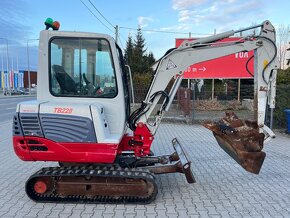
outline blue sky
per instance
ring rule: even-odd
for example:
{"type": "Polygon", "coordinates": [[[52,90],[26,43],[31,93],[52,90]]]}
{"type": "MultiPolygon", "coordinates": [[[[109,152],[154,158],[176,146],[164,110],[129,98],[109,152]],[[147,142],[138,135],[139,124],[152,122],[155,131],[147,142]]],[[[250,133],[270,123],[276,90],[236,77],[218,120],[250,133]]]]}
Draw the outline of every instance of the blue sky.
{"type": "MultiPolygon", "coordinates": [[[[166,33],[143,31],[148,51],[152,51],[157,59],[170,48],[174,46],[175,38],[182,38],[187,37],[189,32],[192,32],[192,37],[203,36],[202,34],[212,34],[215,28],[219,32],[225,31],[233,29],[237,29],[259,23],[267,19],[277,26],[282,24],[288,25],[290,21],[290,16],[289,11],[290,5],[290,1],[250,0],[252,1],[238,0],[149,0],[144,1],[130,0],[115,1],[109,0],[90,0],[109,22],[114,25],[119,25],[120,29],[120,46],[125,48],[127,36],[131,34],[134,38],[136,31],[123,28],[121,27],[137,28],[139,24],[144,30],[157,30],[179,33],[166,33]]],[[[19,69],[27,69],[27,64],[26,43],[29,38],[29,52],[31,59],[31,68],[37,70],[37,41],[32,39],[37,39],[40,31],[44,29],[44,21],[48,16],[60,22],[61,25],[60,30],[64,30],[94,32],[106,33],[114,36],[114,30],[112,26],[104,20],[92,6],[88,0],[52,0],[47,1],[39,0],[0,0],[0,38],[5,38],[0,40],[0,61],[2,56],[4,57],[4,70],[6,67],[6,39],[9,39],[9,46],[10,66],[12,66],[12,58],[14,69],[17,69],[17,56],[19,69]],[[106,26],[93,16],[89,10],[83,5],[82,1],[90,8],[93,12],[106,26]]]]}

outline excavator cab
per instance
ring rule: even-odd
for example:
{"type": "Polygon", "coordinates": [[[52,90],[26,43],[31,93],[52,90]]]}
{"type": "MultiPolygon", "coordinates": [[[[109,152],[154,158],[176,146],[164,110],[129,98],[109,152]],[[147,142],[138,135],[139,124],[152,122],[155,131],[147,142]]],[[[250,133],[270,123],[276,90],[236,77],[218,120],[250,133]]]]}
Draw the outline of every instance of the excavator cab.
{"type": "Polygon", "coordinates": [[[40,34],[37,100],[19,103],[15,119],[18,123],[19,127],[14,136],[16,153],[25,160],[46,160],[62,162],[91,162],[112,163],[116,158],[118,147],[127,129],[126,121],[130,114],[130,102],[128,78],[121,50],[112,37],[104,34],[75,32],[68,32],[43,30],[40,34]],[[32,145],[35,150],[29,150],[32,145]],[[44,149],[48,152],[38,152],[44,149]],[[26,146],[21,145],[23,141],[26,146]],[[25,122],[30,123],[25,126],[25,122]],[[80,144],[85,144],[84,148],[80,144]]]}
{"type": "Polygon", "coordinates": [[[106,99],[116,100],[121,97],[124,101],[119,102],[118,106],[125,107],[125,111],[126,119],[130,113],[130,99],[128,77],[121,50],[118,45],[114,42],[112,38],[106,35],[100,36],[96,33],[95,36],[87,35],[89,36],[69,37],[61,36],[63,32],[51,32],[59,35],[56,37],[52,37],[49,41],[50,58],[49,65],[49,86],[50,94],[55,97],[66,98],[85,98],[89,101],[94,102],[97,98],[101,102],[106,99]],[[124,104],[121,106],[120,103],[124,104]]]}
{"type": "MultiPolygon", "coordinates": [[[[275,29],[268,20],[259,25],[236,31],[230,31],[191,41],[184,41],[178,48],[170,49],[156,64],[154,76],[146,97],[138,109],[130,113],[129,83],[121,50],[112,37],[104,34],[77,32],[53,31],[45,30],[40,32],[37,100],[18,103],[13,122],[13,142],[14,150],[18,157],[25,161],[54,161],[60,163],[60,167],[43,168],[31,176],[26,183],[26,192],[31,199],[40,202],[70,202],[149,203],[154,200],[158,192],[154,174],[183,173],[190,184],[195,182],[191,169],[191,164],[186,151],[176,138],[172,139],[173,153],[154,156],[151,151],[153,140],[164,113],[168,111],[183,78],[183,73],[190,65],[240,52],[254,50],[255,56],[255,97],[254,101],[256,118],[255,122],[239,120],[234,114],[229,113],[220,122],[208,122],[203,125],[212,130],[220,146],[235,160],[247,170],[253,173],[259,173],[266,154],[262,150],[264,141],[275,136],[271,129],[264,125],[266,107],[274,108],[275,100],[275,84],[277,64],[275,38],[275,29]],[[235,42],[218,43],[219,39],[227,38],[237,33],[260,27],[260,35],[244,38],[235,42]],[[162,102],[153,122],[148,121],[158,102],[162,102]],[[176,79],[168,94],[165,89],[172,78],[176,79]]],[[[45,22],[47,28],[58,29],[59,24],[49,19],[45,22]]]]}

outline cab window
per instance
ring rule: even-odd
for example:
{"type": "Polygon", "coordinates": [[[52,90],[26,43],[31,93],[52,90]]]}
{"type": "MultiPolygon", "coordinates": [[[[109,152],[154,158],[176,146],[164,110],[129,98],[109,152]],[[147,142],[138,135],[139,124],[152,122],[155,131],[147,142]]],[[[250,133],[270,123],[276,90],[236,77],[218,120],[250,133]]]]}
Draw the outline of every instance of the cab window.
{"type": "Polygon", "coordinates": [[[57,96],[84,97],[97,97],[112,98],[117,95],[117,89],[115,71],[110,46],[108,41],[104,39],[93,39],[71,38],[54,38],[50,43],[50,91],[52,95],[57,96]]]}

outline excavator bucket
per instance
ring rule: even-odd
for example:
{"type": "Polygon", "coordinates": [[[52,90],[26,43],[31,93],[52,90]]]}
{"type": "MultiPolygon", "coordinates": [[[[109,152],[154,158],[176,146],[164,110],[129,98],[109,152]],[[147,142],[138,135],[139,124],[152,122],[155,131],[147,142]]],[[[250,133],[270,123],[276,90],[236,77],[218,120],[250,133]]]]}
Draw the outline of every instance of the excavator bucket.
{"type": "Polygon", "coordinates": [[[265,136],[263,133],[259,133],[259,129],[257,123],[253,121],[247,120],[242,120],[237,117],[237,115],[232,112],[226,112],[226,116],[217,122],[210,122],[208,121],[203,123],[203,126],[211,130],[221,148],[227,153],[239,164],[246,170],[253,173],[258,174],[261,168],[266,155],[266,153],[262,151],[263,147],[264,137],[265,136]]]}

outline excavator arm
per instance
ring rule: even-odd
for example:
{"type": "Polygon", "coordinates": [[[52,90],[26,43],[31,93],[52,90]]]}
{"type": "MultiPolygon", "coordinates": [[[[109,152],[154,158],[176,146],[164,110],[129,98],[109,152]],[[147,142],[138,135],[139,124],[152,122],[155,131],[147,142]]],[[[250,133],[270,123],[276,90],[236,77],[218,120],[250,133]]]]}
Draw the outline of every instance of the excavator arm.
{"type": "Polygon", "coordinates": [[[169,50],[155,65],[155,74],[148,92],[146,98],[139,109],[132,114],[128,121],[130,128],[134,130],[138,123],[142,123],[147,124],[150,116],[161,96],[164,96],[164,102],[155,117],[155,121],[154,125],[150,124],[150,131],[154,136],[162,119],[163,115],[169,108],[179,87],[184,75],[184,71],[191,65],[225,56],[236,53],[254,50],[254,103],[255,121],[245,121],[241,120],[234,114],[228,113],[226,117],[218,122],[205,122],[204,126],[212,130],[220,146],[234,159],[247,170],[254,173],[258,173],[262,165],[265,155],[262,151],[264,141],[268,140],[276,136],[269,127],[265,125],[266,110],[268,106],[272,112],[275,105],[276,81],[276,77],[278,65],[277,57],[277,49],[275,43],[275,30],[273,26],[268,20],[262,23],[263,24],[235,31],[234,30],[192,41],[185,41],[177,48],[169,50]],[[239,41],[223,43],[217,41],[230,37],[237,33],[254,29],[260,27],[260,34],[243,37],[239,41]],[[172,78],[176,79],[168,95],[164,90],[172,78]]]}

